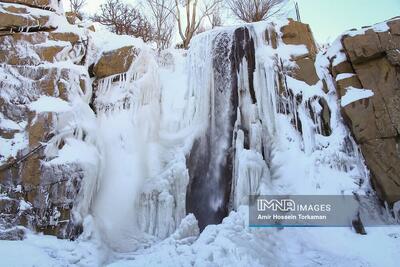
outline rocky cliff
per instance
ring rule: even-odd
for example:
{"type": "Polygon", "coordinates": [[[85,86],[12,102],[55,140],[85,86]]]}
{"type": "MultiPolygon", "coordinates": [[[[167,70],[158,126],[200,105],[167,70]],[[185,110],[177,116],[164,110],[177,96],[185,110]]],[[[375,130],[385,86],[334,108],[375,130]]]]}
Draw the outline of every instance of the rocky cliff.
{"type": "MultiPolygon", "coordinates": [[[[340,102],[347,92],[355,88],[371,90],[373,96],[354,100],[350,103],[341,102],[341,113],[346,124],[351,131],[352,135],[360,148],[370,172],[372,185],[377,192],[381,200],[391,205],[400,200],[400,193],[399,189],[400,181],[400,162],[398,146],[398,118],[399,114],[398,105],[399,101],[400,75],[399,63],[400,39],[399,32],[400,18],[394,18],[386,22],[369,27],[365,27],[361,30],[352,30],[345,33],[336,40],[328,50],[319,54],[319,59],[316,63],[316,48],[309,28],[305,25],[293,22],[286,27],[282,28],[284,43],[305,44],[310,52],[306,57],[296,58],[296,66],[293,77],[301,80],[311,85],[317,83],[319,79],[317,74],[318,68],[322,66],[328,70],[340,102]],[[324,62],[328,58],[329,64],[324,62]]],[[[323,131],[328,135],[330,134],[329,123],[329,109],[323,99],[320,103],[323,107],[322,126],[323,131]]],[[[328,90],[327,81],[330,77],[326,77],[320,81],[324,83],[324,92],[328,90]]]]}
{"type": "Polygon", "coordinates": [[[0,59],[1,63],[0,122],[0,226],[9,230],[1,232],[0,236],[20,238],[22,234],[21,229],[14,226],[21,225],[38,231],[63,237],[75,238],[79,233],[80,216],[86,212],[76,207],[77,199],[86,197],[80,191],[83,181],[93,179],[97,174],[96,147],[92,140],[94,116],[88,105],[92,95],[92,85],[88,71],[88,36],[85,30],[68,24],[57,1],[0,1],[0,59]],[[78,146],[81,153],[59,157],[78,146]]]}
{"type": "Polygon", "coordinates": [[[296,21],[246,26],[209,32],[196,37],[188,52],[169,50],[157,54],[141,41],[130,37],[108,35],[101,37],[87,28],[68,24],[58,0],[18,1],[0,1],[0,239],[18,239],[24,236],[24,226],[35,231],[72,239],[81,234],[83,218],[94,215],[109,242],[116,246],[126,235],[144,233],[161,238],[169,236],[176,230],[188,211],[195,214],[202,228],[211,223],[219,223],[231,211],[246,203],[248,194],[277,193],[271,188],[278,188],[280,193],[312,193],[320,189],[327,193],[343,193],[344,189],[330,188],[331,185],[346,184],[346,193],[353,193],[369,183],[364,161],[368,167],[374,189],[390,209],[400,198],[399,117],[398,113],[400,81],[400,19],[396,18],[373,27],[345,33],[326,51],[319,51],[308,25],[296,21]],[[292,181],[285,178],[310,173],[309,168],[317,171],[307,180],[292,181]],[[369,92],[369,96],[348,99],[352,92],[369,92]],[[315,177],[321,174],[332,175],[325,180],[315,177]],[[127,231],[132,224],[138,226],[131,232],[127,231]]]}
{"type": "Polygon", "coordinates": [[[399,144],[399,131],[400,63],[400,18],[395,18],[385,23],[359,30],[349,31],[339,38],[331,49],[329,58],[331,62],[330,71],[336,82],[338,97],[342,98],[350,87],[369,89],[374,93],[372,97],[356,101],[342,108],[342,114],[355,139],[360,146],[365,159],[371,173],[371,179],[374,187],[381,199],[391,205],[400,199],[400,156],[398,148],[399,144]]]}

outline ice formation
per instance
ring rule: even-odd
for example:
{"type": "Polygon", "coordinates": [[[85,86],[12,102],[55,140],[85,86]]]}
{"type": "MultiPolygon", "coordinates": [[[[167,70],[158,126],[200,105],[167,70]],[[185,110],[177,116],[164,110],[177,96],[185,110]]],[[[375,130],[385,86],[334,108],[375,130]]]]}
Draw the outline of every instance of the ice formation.
{"type": "Polygon", "coordinates": [[[94,105],[97,114],[98,134],[103,146],[103,167],[98,183],[98,191],[93,202],[93,214],[97,224],[105,235],[104,240],[117,250],[133,250],[142,243],[146,233],[161,238],[171,235],[185,215],[185,192],[188,181],[188,175],[184,163],[184,156],[173,152],[177,149],[163,138],[161,134],[167,135],[168,131],[162,132],[161,92],[162,86],[155,56],[149,49],[143,46],[138,57],[127,72],[119,75],[99,79],[96,89],[94,105]]]}
{"type": "Polygon", "coordinates": [[[293,57],[309,53],[304,45],[285,45],[277,34],[277,45],[274,49],[271,43],[273,33],[279,33],[282,25],[264,24],[227,28],[210,31],[195,37],[186,56],[175,50],[164,51],[157,55],[142,44],[138,57],[126,73],[100,79],[96,88],[94,105],[96,110],[99,136],[103,146],[103,165],[93,206],[94,219],[112,247],[123,251],[136,249],[151,236],[166,238],[176,230],[186,213],[194,213],[202,230],[209,224],[217,224],[232,211],[247,203],[248,194],[364,194],[369,192],[368,174],[358,149],[341,120],[332,79],[323,66],[323,54],[316,62],[320,81],[311,86],[289,74],[296,67],[293,57]],[[327,83],[327,90],[323,88],[323,80],[327,83]]]}

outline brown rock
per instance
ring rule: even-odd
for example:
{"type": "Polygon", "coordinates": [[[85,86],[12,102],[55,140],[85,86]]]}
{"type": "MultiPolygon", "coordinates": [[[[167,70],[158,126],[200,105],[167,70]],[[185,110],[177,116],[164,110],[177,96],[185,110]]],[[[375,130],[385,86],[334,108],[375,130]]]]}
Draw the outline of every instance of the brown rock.
{"type": "Polygon", "coordinates": [[[82,17],[78,14],[75,12],[66,12],[65,15],[67,19],[67,20],[69,23],[74,25],[81,20],[82,20],[82,17]]]}
{"type": "Polygon", "coordinates": [[[93,32],[96,32],[95,26],[94,25],[90,25],[87,29],[93,32]]]}
{"type": "Polygon", "coordinates": [[[398,18],[388,22],[389,23],[387,23],[390,29],[391,34],[396,35],[400,35],[400,17],[398,17],[398,18]]]}
{"type": "Polygon", "coordinates": [[[50,19],[49,15],[38,13],[31,13],[28,8],[16,6],[5,6],[4,4],[0,3],[2,10],[0,10],[0,31],[17,31],[15,32],[21,31],[25,29],[31,28],[42,29],[54,29],[54,27],[48,25],[50,19]]]}
{"type": "Polygon", "coordinates": [[[372,174],[372,183],[380,198],[386,201],[390,204],[392,204],[400,199],[400,158],[400,154],[398,150],[399,142],[398,138],[389,138],[387,139],[378,139],[370,140],[362,144],[361,148],[365,156],[366,162],[372,174]]]}
{"type": "Polygon", "coordinates": [[[277,40],[278,36],[275,30],[271,29],[267,29],[265,33],[265,39],[269,45],[270,44],[275,50],[277,47],[277,40]]]}
{"type": "MultiPolygon", "coordinates": [[[[51,7],[46,5],[51,2],[38,0],[36,1],[6,1],[8,2],[28,5],[7,4],[1,3],[0,20],[0,30],[5,31],[0,34],[0,60],[2,71],[2,79],[0,83],[0,91],[4,92],[0,97],[0,111],[5,118],[20,123],[25,122],[24,129],[15,130],[0,129],[0,137],[13,139],[17,133],[27,137],[28,144],[20,149],[16,155],[10,155],[5,151],[0,149],[0,194],[5,193],[18,208],[22,198],[33,206],[28,212],[15,211],[5,215],[0,202],[0,228],[7,227],[7,234],[0,230],[0,238],[12,239],[24,237],[17,231],[11,231],[18,225],[23,225],[33,230],[56,235],[65,238],[75,238],[79,233],[79,225],[71,220],[71,210],[78,194],[81,182],[85,175],[82,165],[71,163],[56,165],[45,164],[53,158],[43,152],[46,144],[50,137],[57,133],[54,128],[53,120],[60,118],[54,113],[43,113],[37,114],[29,109],[28,104],[45,95],[59,98],[68,101],[71,94],[80,94],[88,91],[91,84],[87,72],[82,68],[67,67],[62,68],[55,64],[42,64],[45,62],[70,61],[80,65],[86,53],[86,46],[80,35],[70,32],[46,31],[57,28],[52,23],[52,16],[60,16],[55,13],[44,9],[58,9],[57,5],[51,7]],[[17,185],[22,187],[21,194],[14,191],[17,185]],[[60,217],[53,216],[60,213],[60,217]]],[[[59,149],[65,141],[61,137],[59,149]]]]}
{"type": "MultiPolygon", "coordinates": [[[[68,101],[68,87],[75,86],[79,87],[81,84],[80,79],[88,79],[87,74],[76,73],[73,69],[52,67],[32,66],[8,66],[6,65],[4,69],[11,79],[2,81],[1,86],[6,86],[10,90],[14,90],[18,93],[18,97],[14,101],[19,101],[19,104],[26,104],[26,99],[33,101],[37,100],[38,96],[42,95],[58,97],[64,100],[68,101]],[[11,78],[19,80],[23,79],[25,82],[25,87],[21,87],[21,85],[13,83],[11,78]],[[25,89],[29,87],[29,91],[25,89]],[[8,71],[9,68],[13,71],[8,71]],[[70,81],[71,77],[74,80],[70,81]]],[[[15,105],[7,107],[9,111],[16,108],[15,105]]],[[[17,117],[27,116],[18,112],[17,117]]],[[[5,106],[13,103],[4,102],[5,106]]]]}
{"type": "Polygon", "coordinates": [[[375,188],[382,200],[392,204],[400,199],[400,154],[397,148],[399,144],[400,130],[400,77],[399,58],[400,40],[397,34],[400,26],[400,18],[387,23],[391,32],[375,32],[370,29],[363,34],[351,37],[345,36],[342,41],[344,47],[349,58],[349,62],[357,75],[356,78],[346,79],[337,82],[339,95],[343,95],[345,88],[350,85],[356,87],[360,86],[375,92],[373,97],[354,102],[341,109],[342,113],[356,140],[360,145],[367,164],[372,174],[372,181],[375,188]]]}
{"type": "Polygon", "coordinates": [[[128,70],[137,54],[136,49],[132,46],[126,46],[121,48],[107,52],[103,53],[103,54],[94,67],[94,73],[97,78],[103,78],[109,76],[126,72],[128,70]]]}
{"type": "Polygon", "coordinates": [[[42,47],[38,49],[38,54],[39,54],[42,61],[45,61],[52,62],[56,61],[57,55],[65,48],[62,46],[51,46],[47,47],[42,47]]]}
{"type": "Polygon", "coordinates": [[[282,39],[285,44],[301,45],[305,45],[309,52],[309,56],[314,59],[317,53],[317,49],[315,43],[311,30],[308,24],[305,24],[294,20],[290,20],[289,24],[281,28],[282,35],[282,39]]]}
{"type": "Polygon", "coordinates": [[[44,61],[53,62],[66,60],[79,61],[80,59],[86,51],[86,47],[81,40],[80,36],[74,33],[68,32],[34,32],[32,33],[15,33],[11,35],[0,36],[0,62],[6,63],[12,65],[38,65],[44,61]],[[48,44],[49,40],[54,41],[60,41],[60,42],[53,43],[48,44]],[[80,51],[79,54],[74,51],[80,51]],[[26,53],[26,51],[30,51],[30,53],[26,53]]]}
{"type": "Polygon", "coordinates": [[[389,32],[380,32],[376,33],[378,36],[380,43],[381,46],[384,51],[393,50],[397,49],[398,45],[397,45],[400,41],[400,35],[394,35],[389,32]]]}
{"type": "Polygon", "coordinates": [[[347,61],[344,61],[336,65],[332,66],[332,74],[334,78],[338,77],[336,76],[343,73],[354,73],[353,67],[352,67],[351,63],[347,61]]]}
{"type": "Polygon", "coordinates": [[[337,80],[336,82],[337,88],[336,87],[337,91],[338,92],[340,97],[344,96],[348,87],[361,88],[363,88],[360,81],[357,76],[357,75],[353,74],[355,75],[344,79],[337,80]]]}
{"type": "MultiPolygon", "coordinates": [[[[17,122],[22,121],[28,121],[26,128],[20,130],[26,133],[29,142],[27,147],[18,152],[16,158],[10,158],[4,165],[0,166],[0,189],[22,185],[22,196],[15,197],[12,192],[6,195],[19,202],[21,198],[32,204],[32,209],[28,214],[18,212],[11,214],[7,217],[7,227],[11,228],[17,225],[24,225],[34,230],[50,233],[65,238],[75,237],[79,232],[79,226],[70,219],[70,212],[79,191],[80,183],[84,176],[81,165],[75,164],[67,164],[47,166],[44,162],[49,160],[44,153],[45,144],[54,132],[53,120],[58,115],[51,113],[36,113],[27,109],[26,104],[37,99],[41,96],[45,95],[62,98],[67,101],[70,89],[82,86],[81,90],[86,90],[89,82],[87,74],[68,68],[33,66],[12,66],[4,64],[3,71],[9,79],[1,80],[0,89],[5,88],[16,96],[10,101],[5,101],[0,97],[0,110],[7,119],[11,119],[17,122]],[[53,216],[57,212],[61,213],[60,221],[55,221],[53,216]],[[23,84],[15,83],[16,80],[24,80],[23,84]]],[[[3,137],[8,133],[0,130],[0,135],[3,137]]],[[[6,235],[7,240],[13,236],[6,235]]],[[[5,225],[0,218],[0,224],[5,225]]],[[[0,150],[0,155],[4,152],[0,150]]]]}
{"type": "Polygon", "coordinates": [[[309,85],[313,85],[317,83],[320,80],[316,72],[315,66],[314,64],[314,60],[308,57],[304,57],[296,60],[295,61],[298,67],[293,70],[292,71],[293,77],[297,79],[305,82],[309,85]]]}
{"type": "MultiPolygon", "coordinates": [[[[1,2],[9,3],[22,4],[27,6],[34,7],[55,11],[59,9],[59,6],[53,3],[57,1],[47,0],[1,0],[1,2]]],[[[58,4],[60,1],[58,0],[58,4]]]]}
{"type": "Polygon", "coordinates": [[[357,64],[365,62],[377,58],[382,57],[386,51],[391,50],[396,50],[400,41],[400,35],[394,35],[389,32],[375,32],[371,29],[369,29],[364,34],[351,37],[344,37],[343,42],[344,46],[353,64],[357,64]]]}
{"type": "Polygon", "coordinates": [[[60,41],[70,42],[72,44],[82,42],[81,37],[75,33],[71,32],[51,32],[47,34],[49,39],[49,40],[60,41]]]}
{"type": "MultiPolygon", "coordinates": [[[[323,89],[326,93],[329,89],[325,80],[320,80],[315,67],[315,62],[317,50],[313,36],[313,35],[308,24],[304,24],[296,21],[290,20],[288,25],[281,28],[283,43],[291,45],[305,45],[309,51],[304,55],[292,58],[291,60],[298,66],[290,70],[290,76],[296,79],[304,82],[310,85],[314,85],[321,81],[323,89]]],[[[314,104],[314,102],[318,102],[323,109],[319,115],[321,119],[321,134],[328,137],[331,133],[330,120],[331,112],[327,103],[323,98],[314,98],[309,100],[308,106],[314,104]]],[[[288,97],[293,98],[302,96],[294,96],[290,91],[288,97]]],[[[284,88],[282,78],[280,79],[281,84],[280,88],[284,88]]],[[[286,94],[286,92],[281,89],[280,94],[286,94]]],[[[313,119],[317,114],[310,114],[313,119]]],[[[298,124],[299,122],[292,121],[293,124],[298,124]]],[[[298,99],[294,100],[292,101],[299,101],[298,99]]]]}
{"type": "Polygon", "coordinates": [[[398,49],[392,49],[394,50],[390,50],[386,51],[386,54],[387,58],[392,65],[397,66],[395,65],[400,66],[400,50],[398,49]]]}
{"type": "Polygon", "coordinates": [[[361,143],[371,139],[379,136],[379,133],[377,127],[371,127],[371,125],[375,125],[377,120],[376,115],[374,111],[373,100],[369,99],[363,99],[352,103],[342,108],[342,114],[346,122],[358,143],[361,143]]]}
{"type": "Polygon", "coordinates": [[[397,68],[392,66],[387,58],[381,58],[359,65],[355,65],[356,72],[364,88],[370,89],[375,93],[374,102],[376,111],[382,111],[384,122],[386,126],[383,128],[390,129],[397,129],[394,131],[385,130],[381,132],[381,137],[395,136],[400,131],[399,108],[398,106],[400,98],[400,73],[397,68]]]}
{"type": "Polygon", "coordinates": [[[297,67],[291,71],[293,77],[297,79],[305,82],[310,85],[316,84],[319,80],[315,67],[315,58],[317,50],[315,44],[313,36],[308,24],[304,24],[296,21],[290,20],[289,24],[281,28],[282,35],[282,39],[285,44],[298,45],[305,45],[310,53],[291,59],[296,62],[297,67]]]}

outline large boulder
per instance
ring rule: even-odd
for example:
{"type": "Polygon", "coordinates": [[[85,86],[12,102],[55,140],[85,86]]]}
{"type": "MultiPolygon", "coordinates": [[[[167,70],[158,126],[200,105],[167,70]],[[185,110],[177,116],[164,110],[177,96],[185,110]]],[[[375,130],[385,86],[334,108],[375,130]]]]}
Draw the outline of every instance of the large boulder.
{"type": "Polygon", "coordinates": [[[133,46],[125,46],[120,48],[102,53],[101,57],[97,62],[94,67],[94,73],[97,78],[104,78],[110,76],[127,72],[138,53],[137,49],[133,46]]]}
{"type": "MultiPolygon", "coordinates": [[[[397,148],[400,143],[400,61],[399,53],[400,45],[400,19],[398,18],[381,25],[378,30],[373,27],[343,36],[342,41],[344,51],[348,59],[340,64],[348,67],[342,68],[342,72],[352,72],[354,75],[341,75],[347,78],[337,80],[338,97],[343,97],[349,87],[369,89],[374,93],[373,97],[356,101],[342,108],[342,113],[348,125],[361,149],[372,176],[372,182],[381,199],[390,204],[400,200],[400,154],[397,148]],[[382,31],[385,27],[387,31],[382,31]]],[[[338,76],[338,68],[333,66],[334,71],[338,76]]]]}

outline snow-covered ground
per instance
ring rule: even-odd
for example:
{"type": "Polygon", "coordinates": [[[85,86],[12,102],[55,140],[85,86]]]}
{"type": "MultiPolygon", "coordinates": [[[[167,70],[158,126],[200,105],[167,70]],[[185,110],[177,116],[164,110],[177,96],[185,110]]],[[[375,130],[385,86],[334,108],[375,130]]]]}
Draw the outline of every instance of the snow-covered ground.
{"type": "Polygon", "coordinates": [[[378,227],[366,228],[368,235],[359,235],[349,228],[286,228],[282,229],[250,228],[246,224],[247,216],[245,208],[241,208],[238,212],[233,212],[219,225],[210,225],[198,237],[193,225],[193,218],[186,218],[177,232],[170,237],[150,247],[129,253],[116,253],[109,250],[97,239],[95,233],[88,231],[77,241],[60,240],[50,236],[44,236],[31,234],[23,241],[0,241],[1,266],[98,266],[102,265],[117,266],[266,266],[383,266],[398,266],[398,258],[400,251],[400,232],[398,227],[378,227]]]}

